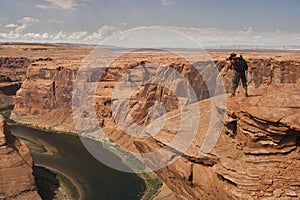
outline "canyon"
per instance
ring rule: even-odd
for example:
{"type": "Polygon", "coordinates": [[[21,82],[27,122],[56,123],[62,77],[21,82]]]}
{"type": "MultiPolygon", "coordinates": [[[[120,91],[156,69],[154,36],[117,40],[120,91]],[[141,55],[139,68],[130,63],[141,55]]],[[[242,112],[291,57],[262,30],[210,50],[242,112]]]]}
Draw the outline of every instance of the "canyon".
{"type": "MultiPolygon", "coordinates": [[[[300,195],[300,184],[298,168],[300,167],[300,138],[300,98],[299,94],[300,72],[300,53],[296,51],[245,51],[240,52],[248,62],[249,98],[244,97],[241,89],[235,98],[229,98],[226,93],[230,92],[233,73],[225,59],[230,52],[218,50],[212,50],[205,54],[193,51],[177,53],[164,50],[147,50],[119,52],[110,57],[115,52],[100,48],[102,59],[91,57],[94,48],[87,46],[78,46],[23,44],[15,45],[5,44],[0,47],[1,64],[0,89],[2,106],[15,105],[11,117],[16,122],[49,130],[74,133],[78,132],[78,123],[81,129],[91,131],[90,137],[98,138],[92,131],[100,126],[106,138],[115,143],[124,151],[136,154],[153,152],[164,147],[171,162],[166,166],[154,170],[164,184],[155,198],[158,199],[298,199],[300,195]],[[183,152],[180,148],[181,143],[171,143],[180,131],[180,123],[196,125],[197,129],[188,147],[183,152]],[[211,149],[207,151],[203,148],[210,125],[215,123],[216,118],[221,124],[220,132],[211,149]],[[134,130],[135,123],[143,128],[132,136],[123,129],[134,130]],[[166,122],[158,132],[149,136],[149,129],[159,127],[161,121],[166,122]],[[124,98],[117,95],[127,88],[135,90],[124,98]],[[194,116],[195,111],[201,113],[195,121],[192,117],[182,120],[182,116],[194,116]],[[93,106],[82,110],[81,105],[87,103],[93,106]],[[86,125],[96,119],[96,125],[86,125]],[[164,109],[152,109],[157,106],[164,109]],[[137,137],[143,133],[146,137],[137,137]]],[[[149,160],[150,169],[155,164],[155,157],[149,160]]],[[[189,136],[189,131],[183,131],[183,135],[189,136]]]]}

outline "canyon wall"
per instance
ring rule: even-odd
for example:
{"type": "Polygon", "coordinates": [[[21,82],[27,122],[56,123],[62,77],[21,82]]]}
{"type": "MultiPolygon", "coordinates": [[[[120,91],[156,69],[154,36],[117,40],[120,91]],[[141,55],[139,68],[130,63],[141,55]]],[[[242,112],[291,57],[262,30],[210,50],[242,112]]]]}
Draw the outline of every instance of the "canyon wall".
{"type": "Polygon", "coordinates": [[[0,108],[5,108],[5,107],[14,105],[14,100],[16,92],[20,89],[21,85],[25,79],[26,72],[28,67],[30,63],[30,60],[26,58],[22,57],[0,57],[0,71],[1,69],[0,78],[0,108]]]}
{"type": "Polygon", "coordinates": [[[15,109],[19,110],[18,113],[23,116],[23,123],[27,124],[38,125],[45,127],[54,127],[58,126],[57,131],[58,129],[71,130],[72,124],[70,120],[63,123],[68,125],[60,128],[58,124],[60,124],[70,116],[70,111],[72,92],[72,83],[76,76],[76,73],[83,60],[93,48],[79,45],[75,46],[54,45],[24,44],[1,44],[0,49],[0,108],[15,105],[15,109]],[[49,125],[41,125],[45,122],[49,123],[49,125]],[[23,97],[27,99],[22,103],[23,97]],[[56,120],[59,115],[61,118],[56,120]],[[33,116],[32,118],[27,116],[33,116]],[[23,89],[21,88],[22,83],[23,89]]]}
{"type": "Polygon", "coordinates": [[[19,122],[21,122],[18,117],[22,118],[22,123],[46,128],[53,127],[57,130],[72,131],[73,126],[71,115],[72,117],[72,110],[71,108],[73,83],[76,76],[76,70],[60,66],[54,67],[49,63],[48,67],[38,67],[35,61],[28,69],[27,74],[27,78],[20,89],[16,94],[15,100],[16,102],[14,109],[17,114],[13,119],[19,122]]]}
{"type": "Polygon", "coordinates": [[[0,168],[0,199],[35,199],[41,199],[37,192],[34,177],[32,174],[33,170],[33,160],[30,152],[28,148],[15,137],[16,136],[11,135],[10,131],[3,117],[0,114],[0,161],[1,159],[0,168]]]}
{"type": "MultiPolygon", "coordinates": [[[[298,171],[300,164],[299,157],[300,125],[299,121],[300,111],[299,96],[297,92],[300,88],[298,85],[279,85],[271,87],[262,87],[256,91],[256,95],[249,98],[239,97],[232,99],[228,99],[227,106],[225,112],[224,128],[216,144],[212,150],[204,156],[200,156],[201,146],[204,142],[205,134],[207,134],[208,124],[212,123],[208,117],[210,112],[211,102],[207,99],[198,103],[202,113],[207,113],[201,116],[199,123],[199,128],[194,140],[187,151],[182,154],[180,158],[167,167],[156,172],[174,193],[177,199],[298,199],[300,195],[299,184],[300,183],[298,171]]],[[[142,152],[150,152],[163,147],[170,142],[166,139],[166,135],[173,136],[172,130],[165,129],[163,133],[152,138],[152,142],[136,141],[135,143],[138,149],[142,152]]],[[[177,125],[178,115],[174,113],[171,121],[168,127],[173,127],[177,125]]],[[[188,112],[193,112],[193,105],[187,107],[188,112]]]]}
{"type": "MultiPolygon", "coordinates": [[[[17,121],[25,124],[29,124],[47,129],[70,132],[75,131],[73,122],[72,109],[72,98],[77,72],[81,65],[88,51],[79,49],[73,49],[71,58],[67,58],[70,51],[64,50],[58,58],[58,53],[51,57],[42,58],[36,59],[28,66],[27,77],[23,85],[16,95],[16,102],[12,118],[17,121]]],[[[166,66],[177,70],[184,78],[189,80],[199,100],[206,99],[215,95],[209,93],[206,82],[208,81],[215,87],[216,76],[211,76],[210,72],[215,68],[212,64],[213,61],[220,72],[226,92],[231,92],[233,71],[228,69],[229,63],[224,60],[228,54],[212,54],[212,61],[198,61],[195,59],[193,63],[180,56],[168,53],[145,53],[124,55],[112,62],[101,78],[97,80],[93,80],[98,77],[99,68],[89,69],[89,77],[88,84],[97,84],[96,91],[90,91],[86,90],[86,93],[92,97],[96,96],[96,108],[101,125],[105,125],[105,120],[111,116],[111,111],[110,104],[112,93],[118,81],[123,77],[129,69],[137,69],[131,73],[131,79],[139,83],[143,81],[144,72],[140,65],[140,61],[145,61],[148,66],[149,79],[157,81],[161,75],[165,76],[169,73],[171,80],[175,73],[161,67],[159,68],[155,67],[151,68],[151,63],[158,63],[162,66],[166,66]],[[195,67],[199,72],[195,72],[195,67]]],[[[262,85],[269,85],[281,83],[299,83],[300,67],[300,61],[290,56],[264,56],[253,54],[243,54],[249,64],[248,76],[249,84],[249,88],[256,88],[262,85]]],[[[165,100],[159,99],[166,102],[162,103],[175,110],[179,101],[174,99],[170,93],[166,90],[163,95],[157,92],[156,98],[159,95],[165,96],[165,100]]],[[[141,85],[143,93],[138,92],[132,97],[142,100],[137,96],[147,94],[146,90],[156,93],[154,90],[161,91],[165,89],[151,86],[141,85]]],[[[172,82],[178,90],[185,92],[182,96],[191,95],[186,93],[185,80],[177,79],[172,82]]],[[[135,109],[139,106],[142,113],[150,108],[150,104],[143,106],[151,98],[144,102],[140,102],[137,106],[133,101],[130,106],[136,105],[135,109]]]]}
{"type": "MultiPolygon", "coordinates": [[[[111,64],[107,70],[100,69],[103,76],[98,80],[99,68],[86,70],[86,80],[81,80],[87,85],[96,85],[96,91],[90,91],[83,83],[75,81],[81,62],[81,58],[65,62],[60,58],[33,62],[28,69],[25,81],[16,96],[16,102],[12,117],[15,121],[49,129],[63,131],[75,131],[73,117],[78,117],[77,122],[85,123],[91,119],[91,110],[86,110],[81,113],[72,113],[72,97],[76,83],[76,91],[87,96],[87,100],[95,98],[95,107],[99,124],[108,138],[116,143],[124,150],[137,153],[150,152],[167,146],[177,132],[179,117],[183,109],[186,114],[194,111],[195,105],[199,105],[201,114],[198,131],[195,138],[189,148],[175,161],[170,165],[155,172],[173,192],[164,199],[254,199],[261,198],[272,199],[276,198],[285,199],[298,198],[300,193],[297,168],[299,167],[299,96],[297,91],[299,91],[300,63],[299,55],[288,55],[280,57],[275,55],[244,54],[245,59],[249,62],[249,99],[238,94],[236,99],[227,99],[227,106],[218,110],[225,115],[224,127],[216,144],[210,153],[200,156],[201,148],[211,117],[211,102],[214,94],[208,94],[209,88],[204,80],[212,82],[213,89],[217,89],[216,78],[209,73],[211,69],[220,71],[219,77],[223,80],[224,86],[227,92],[231,92],[231,81],[233,74],[224,60],[228,54],[212,54],[216,67],[209,62],[195,60],[191,63],[184,59],[168,55],[143,52],[143,54],[132,54],[121,57],[111,64]],[[151,120],[158,120],[162,117],[166,118],[168,129],[162,129],[157,135],[144,139],[138,139],[127,134],[117,125],[116,120],[124,122],[124,126],[132,126],[129,116],[140,126],[147,126],[151,120]],[[120,92],[126,85],[142,84],[128,99],[128,112],[121,112],[117,107],[114,114],[111,109],[113,93],[123,76],[129,79],[118,86],[120,92]],[[184,91],[184,94],[171,92],[168,88],[153,84],[143,83],[145,74],[152,80],[159,81],[160,77],[167,77],[166,81],[177,91],[184,91]],[[197,101],[187,102],[186,96],[190,95],[186,86],[187,79],[196,93],[197,101]],[[151,108],[156,105],[164,106],[165,112],[152,112],[151,108]],[[169,69],[175,69],[186,80],[174,79],[174,71],[169,69]],[[147,73],[141,66],[143,60],[149,68],[147,73]],[[161,67],[151,68],[151,63],[160,63],[161,67]],[[133,70],[128,76],[126,71],[134,68],[139,70],[133,70]],[[201,68],[201,73],[194,71],[201,68]]],[[[171,153],[176,152],[176,147],[170,146],[171,153]]],[[[77,104],[79,100],[75,98],[73,104],[77,104]]]]}

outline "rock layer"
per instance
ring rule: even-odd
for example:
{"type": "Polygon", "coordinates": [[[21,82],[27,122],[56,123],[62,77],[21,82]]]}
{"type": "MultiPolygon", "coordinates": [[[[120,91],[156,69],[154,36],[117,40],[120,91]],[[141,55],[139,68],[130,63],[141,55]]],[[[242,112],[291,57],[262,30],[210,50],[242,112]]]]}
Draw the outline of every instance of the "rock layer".
{"type": "Polygon", "coordinates": [[[32,171],[33,161],[30,152],[26,146],[18,140],[15,136],[11,135],[10,131],[7,126],[3,117],[0,114],[0,157],[1,161],[0,166],[0,199],[41,199],[37,192],[37,187],[36,189],[34,178],[32,174],[33,170],[32,171]]]}
{"type": "MultiPolygon", "coordinates": [[[[298,86],[300,74],[299,67],[299,54],[296,59],[291,55],[286,56],[245,54],[244,56],[249,62],[250,85],[249,98],[241,97],[238,92],[237,98],[227,100],[227,106],[218,108],[218,112],[226,114],[222,122],[224,127],[216,144],[210,152],[200,152],[211,118],[212,99],[209,99],[208,88],[204,86],[202,78],[214,82],[216,77],[210,77],[209,69],[215,67],[204,61],[195,60],[192,64],[180,59],[164,55],[161,51],[157,57],[146,53],[122,57],[112,63],[109,69],[105,70],[101,79],[97,79],[97,69],[89,71],[86,82],[91,85],[97,85],[96,91],[90,91],[89,88],[79,87],[89,99],[95,98],[95,106],[99,123],[106,135],[111,140],[118,144],[121,148],[130,152],[140,153],[149,152],[165,147],[174,155],[183,154],[170,165],[155,172],[173,192],[172,196],[166,195],[164,199],[257,199],[261,198],[270,199],[296,199],[300,196],[298,175],[299,161],[299,103],[298,86]],[[129,108],[128,112],[121,112],[118,106],[114,114],[111,109],[112,103],[112,94],[120,78],[124,77],[127,70],[139,67],[141,61],[156,63],[175,69],[190,81],[196,92],[199,103],[187,102],[181,98],[187,95],[175,95],[166,88],[144,83],[129,99],[129,108]],[[186,152],[179,152],[176,145],[168,145],[177,133],[181,111],[188,114],[194,111],[196,105],[200,105],[200,120],[196,121],[190,120],[199,124],[199,128],[194,139],[186,152]],[[158,120],[164,116],[167,124],[159,133],[145,139],[138,139],[127,134],[116,124],[116,120],[120,120],[128,127],[132,126],[129,116],[139,125],[146,126],[152,120],[158,120]],[[195,75],[193,66],[203,66],[201,73],[203,77],[195,75]],[[152,112],[155,105],[166,107],[162,112],[152,112]]],[[[52,60],[40,61],[29,67],[26,80],[17,94],[13,118],[22,123],[27,123],[46,128],[67,131],[74,131],[73,117],[71,107],[71,100],[76,74],[81,60],[72,61],[72,64],[60,62],[57,58],[52,60]]],[[[214,59],[227,92],[231,91],[231,80],[233,73],[228,68],[228,64],[223,59],[228,55],[215,53],[214,59]]],[[[174,80],[166,67],[148,71],[152,79],[159,78],[159,74],[167,74],[175,88],[183,87],[183,91],[187,91],[183,80],[174,80]]],[[[78,115],[82,123],[91,120],[91,110],[86,110],[78,115]]],[[[143,82],[142,78],[145,73],[140,71],[129,74],[132,79],[138,82],[143,82]]],[[[72,103],[78,103],[76,97],[72,103]]],[[[212,85],[217,88],[217,84],[212,85]]]]}
{"type": "MultiPolygon", "coordinates": [[[[218,108],[221,112],[225,112],[224,127],[213,149],[205,153],[201,151],[209,124],[213,123],[210,118],[212,105],[210,99],[199,102],[200,112],[203,113],[198,121],[199,127],[196,135],[186,152],[177,151],[179,143],[171,145],[171,141],[177,133],[180,116],[180,111],[176,110],[168,113],[165,126],[158,134],[146,139],[133,139],[119,130],[115,124],[109,124],[103,129],[108,133],[107,135],[124,149],[133,152],[137,149],[141,153],[153,152],[164,147],[170,150],[170,155],[178,156],[178,153],[183,154],[170,165],[156,171],[159,176],[173,192],[172,196],[166,196],[165,199],[260,199],[298,199],[300,195],[299,186],[300,182],[298,170],[300,163],[299,159],[300,115],[299,86],[295,84],[285,85],[263,86],[255,90],[251,90],[252,95],[248,98],[244,97],[228,98],[226,107],[218,108]]],[[[186,107],[186,113],[194,112],[197,107],[193,104],[186,107]]],[[[159,163],[159,157],[154,157],[150,164],[159,163]]]]}
{"type": "MultiPolygon", "coordinates": [[[[72,116],[72,95],[75,80],[78,70],[91,49],[87,47],[43,46],[34,48],[30,47],[23,48],[24,54],[28,56],[32,62],[28,67],[27,77],[16,96],[16,103],[12,117],[19,122],[48,129],[68,131],[74,131],[74,126],[72,116]],[[42,52],[34,49],[44,49],[42,52]]],[[[98,117],[102,125],[105,125],[105,120],[111,116],[111,111],[110,106],[111,97],[117,83],[124,77],[128,70],[133,69],[137,69],[130,75],[131,79],[137,82],[143,82],[143,78],[146,74],[140,65],[141,61],[145,61],[147,66],[151,66],[152,63],[160,63],[160,68],[148,68],[150,77],[159,77],[159,72],[164,75],[169,74],[171,80],[172,74],[168,70],[164,70],[163,66],[175,69],[185,78],[189,80],[199,101],[214,96],[214,94],[209,94],[207,84],[209,82],[209,86],[218,87],[215,82],[216,78],[209,73],[215,68],[210,61],[198,61],[195,53],[189,51],[188,53],[192,59],[188,60],[181,56],[177,56],[171,53],[147,51],[140,53],[133,53],[123,55],[112,63],[102,76],[98,78],[99,68],[89,69],[88,80],[89,84],[97,84],[96,92],[87,90],[84,88],[79,88],[93,99],[96,95],[96,109],[98,112],[98,117]]],[[[286,54],[282,53],[283,56],[277,56],[270,53],[265,55],[250,53],[243,54],[249,65],[248,79],[250,88],[257,88],[264,85],[299,83],[300,71],[300,60],[298,54],[294,55],[286,54]]],[[[227,54],[223,53],[212,53],[212,57],[216,65],[216,69],[220,71],[219,75],[222,79],[226,92],[231,92],[233,71],[228,69],[228,64],[225,60],[227,54]]],[[[178,79],[168,83],[176,86],[178,91],[186,92],[175,96],[181,96],[191,95],[187,92],[184,80],[178,79]]],[[[186,103],[181,99],[175,100],[172,95],[168,94],[162,97],[167,104],[174,109],[179,102],[186,103]]],[[[141,108],[141,112],[147,111],[150,105],[143,107],[140,102],[136,105],[133,101],[131,106],[137,105],[134,109],[141,108]]],[[[143,93],[135,93],[137,98],[144,99],[143,93]]],[[[156,87],[157,91],[167,92],[164,88],[156,87]]],[[[151,92],[153,86],[145,88],[151,92]]]]}
{"type": "Polygon", "coordinates": [[[30,64],[30,60],[26,58],[22,57],[0,57],[0,68],[1,72],[0,77],[0,108],[2,107],[6,107],[14,104],[14,98],[17,90],[20,89],[21,85],[25,79],[25,75],[27,70],[27,66],[30,64]]]}
{"type": "MultiPolygon", "coordinates": [[[[202,138],[206,133],[207,129],[206,125],[210,123],[206,116],[201,117],[200,122],[199,130],[190,148],[176,161],[165,169],[162,169],[157,172],[172,191],[176,191],[179,199],[277,199],[298,199],[300,195],[299,184],[300,182],[298,170],[300,166],[299,141],[300,133],[299,110],[300,106],[299,96],[297,92],[300,88],[298,85],[285,85],[281,86],[260,88],[255,95],[249,98],[241,97],[232,99],[228,99],[224,124],[224,128],[215,147],[205,156],[201,158],[200,153],[203,142],[202,138]]],[[[155,137],[152,143],[140,141],[137,145],[141,151],[152,149],[156,149],[157,141],[160,141],[160,145],[166,144],[164,137],[155,137]]],[[[205,108],[210,107],[210,101],[202,101],[199,104],[203,112],[207,113],[205,108]]]]}
{"type": "MultiPolygon", "coordinates": [[[[10,58],[12,64],[8,66],[11,66],[15,68],[19,66],[14,63],[20,63],[18,56],[23,55],[22,59],[26,59],[26,65],[23,66],[23,71],[14,70],[6,72],[1,70],[0,75],[11,77],[17,75],[24,78],[20,79],[22,86],[18,92],[14,94],[13,98],[11,102],[15,103],[15,110],[18,110],[18,114],[22,116],[22,120],[18,118],[15,119],[25,124],[29,124],[35,126],[39,126],[44,128],[57,127],[56,130],[70,131],[72,126],[71,109],[72,85],[82,61],[93,48],[85,46],[73,46],[51,45],[25,44],[13,45],[5,44],[0,46],[0,58],[3,60],[10,58]]],[[[4,94],[4,98],[9,98],[10,97],[4,94]]]]}

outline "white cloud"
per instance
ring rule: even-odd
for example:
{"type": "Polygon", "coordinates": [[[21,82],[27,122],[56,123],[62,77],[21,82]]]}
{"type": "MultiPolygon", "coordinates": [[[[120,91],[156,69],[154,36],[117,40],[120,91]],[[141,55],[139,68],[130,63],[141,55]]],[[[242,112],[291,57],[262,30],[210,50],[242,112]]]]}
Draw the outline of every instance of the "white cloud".
{"type": "Polygon", "coordinates": [[[171,5],[175,3],[175,0],[159,0],[161,1],[161,5],[167,6],[171,5]]]}
{"type": "Polygon", "coordinates": [[[29,17],[25,17],[20,20],[18,20],[18,23],[22,24],[17,27],[16,28],[15,32],[17,33],[21,33],[30,26],[35,24],[39,22],[39,21],[40,20],[36,19],[29,17]]]}
{"type": "Polygon", "coordinates": [[[67,35],[65,35],[67,34],[62,31],[58,32],[53,38],[55,40],[60,40],[65,39],[67,35]]]}
{"type": "Polygon", "coordinates": [[[60,20],[54,19],[49,19],[48,22],[51,23],[58,24],[62,24],[65,22],[60,20]]]}
{"type": "Polygon", "coordinates": [[[55,9],[55,7],[54,6],[46,5],[39,4],[35,4],[35,7],[42,9],[55,9]]]}
{"type": "Polygon", "coordinates": [[[4,26],[7,28],[15,28],[19,26],[15,24],[14,24],[8,24],[4,26]]]}
{"type": "Polygon", "coordinates": [[[181,47],[192,47],[188,45],[196,44],[197,43],[203,46],[211,46],[218,47],[216,46],[259,45],[273,46],[288,45],[300,45],[300,33],[289,33],[279,30],[272,32],[259,32],[250,27],[243,28],[240,30],[226,30],[214,28],[181,27],[164,27],[160,26],[146,27],[137,27],[135,31],[131,32],[130,30],[119,36],[115,35],[127,29],[127,23],[122,23],[117,26],[104,25],[94,32],[89,32],[85,30],[80,31],[68,32],[62,29],[58,32],[54,34],[39,32],[31,32],[29,26],[39,22],[39,20],[28,17],[24,17],[23,19],[19,20],[17,24],[7,24],[10,28],[15,28],[15,30],[0,33],[0,40],[13,41],[34,42],[53,42],[88,43],[99,44],[109,37],[114,35],[116,46],[124,44],[146,44],[149,46],[154,45],[171,45],[171,47],[178,45],[181,47]],[[153,29],[161,29],[161,31],[154,31],[152,34],[153,29]],[[173,31],[164,31],[164,29],[172,29],[173,31]],[[195,43],[191,40],[197,41],[195,43]]]}
{"type": "MultiPolygon", "coordinates": [[[[11,31],[8,33],[0,33],[0,36],[7,39],[19,39],[25,37],[25,35],[22,34],[28,27],[35,24],[39,22],[39,20],[29,17],[25,17],[18,21],[19,24],[8,24],[4,27],[9,28],[15,28],[15,30],[11,31]]],[[[30,36],[28,35],[26,36],[26,37],[30,36]]],[[[32,33],[31,36],[33,36],[32,33]]],[[[36,35],[35,38],[37,38],[36,35]]]]}
{"type": "Polygon", "coordinates": [[[256,35],[258,36],[253,36],[254,41],[255,40],[258,40],[264,37],[261,35],[256,35]]]}
{"type": "Polygon", "coordinates": [[[215,46],[238,45],[265,45],[269,46],[292,45],[300,45],[300,41],[296,38],[300,33],[289,33],[280,31],[272,32],[261,32],[255,31],[252,27],[248,27],[241,30],[225,30],[213,28],[198,28],[176,27],[168,27],[172,29],[179,31],[187,36],[192,38],[200,44],[204,46],[215,46]]]}
{"type": "Polygon", "coordinates": [[[253,27],[249,26],[250,27],[245,27],[243,30],[244,32],[249,34],[253,33],[253,27]]]}
{"type": "Polygon", "coordinates": [[[105,25],[103,26],[102,27],[98,29],[98,31],[93,33],[86,38],[89,40],[103,40],[105,37],[110,36],[119,31],[119,28],[114,26],[105,25]]]}
{"type": "MultiPolygon", "coordinates": [[[[31,42],[35,40],[45,42],[45,41],[50,42],[67,42],[74,43],[72,42],[89,43],[97,43],[102,41],[106,38],[113,35],[113,34],[118,33],[122,30],[126,29],[127,23],[122,23],[117,26],[113,26],[105,25],[101,27],[95,32],[89,32],[84,30],[82,31],[78,31],[69,33],[62,30],[54,34],[33,32],[24,32],[29,26],[38,22],[38,20],[29,17],[25,17],[18,21],[19,25],[15,26],[16,29],[7,33],[0,32],[0,39],[3,38],[7,40],[14,41],[19,41],[23,40],[25,42],[31,42]]],[[[49,21],[54,22],[52,23],[58,22],[54,19],[47,21],[50,23],[49,21]]]]}
{"type": "Polygon", "coordinates": [[[2,38],[16,40],[14,39],[18,39],[22,37],[22,35],[13,31],[8,32],[10,33],[0,33],[0,35],[2,38]]]}
{"type": "Polygon", "coordinates": [[[42,34],[41,38],[44,40],[49,38],[49,34],[47,33],[43,33],[45,34],[42,34]]]}
{"type": "Polygon", "coordinates": [[[23,38],[28,39],[41,39],[42,38],[41,34],[37,33],[28,33],[24,34],[23,38]]]}
{"type": "Polygon", "coordinates": [[[126,22],[122,22],[124,23],[120,23],[120,26],[127,26],[129,24],[126,22]]]}
{"type": "Polygon", "coordinates": [[[4,38],[10,41],[24,41],[29,42],[44,41],[50,39],[50,37],[48,33],[42,33],[44,34],[36,33],[32,33],[20,34],[12,31],[8,33],[0,33],[0,37],[4,38]]]}
{"type": "Polygon", "coordinates": [[[80,40],[81,39],[88,34],[86,31],[78,31],[80,32],[76,32],[72,33],[69,37],[68,35],[68,39],[72,41],[73,40],[80,40]]]}
{"type": "Polygon", "coordinates": [[[47,4],[36,4],[35,6],[42,9],[58,9],[67,10],[74,9],[79,5],[76,2],[76,0],[45,0],[43,1],[47,4]]]}

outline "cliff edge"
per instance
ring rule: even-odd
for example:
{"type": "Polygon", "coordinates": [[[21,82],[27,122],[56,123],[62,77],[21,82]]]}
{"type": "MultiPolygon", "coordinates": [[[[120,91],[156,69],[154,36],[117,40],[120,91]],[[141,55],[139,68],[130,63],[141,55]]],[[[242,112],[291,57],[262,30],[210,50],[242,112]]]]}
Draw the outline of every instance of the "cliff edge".
{"type": "Polygon", "coordinates": [[[37,192],[34,177],[32,174],[33,170],[32,168],[33,164],[33,160],[30,152],[28,148],[15,137],[16,136],[11,135],[10,131],[2,115],[0,115],[0,172],[0,199],[12,199],[21,200],[30,199],[37,200],[41,198],[37,192]]]}
{"type": "MultiPolygon", "coordinates": [[[[201,149],[210,121],[210,110],[211,104],[210,100],[205,100],[198,103],[202,114],[199,123],[199,128],[194,140],[186,152],[177,160],[170,165],[157,171],[156,172],[173,192],[173,197],[164,197],[171,200],[174,196],[179,199],[294,199],[298,199],[300,195],[299,183],[300,149],[300,98],[298,94],[300,87],[296,85],[277,85],[261,87],[254,92],[250,98],[242,97],[228,98],[225,111],[224,127],[216,144],[210,152],[201,156],[201,149]]],[[[164,129],[164,133],[153,137],[152,140],[142,141],[135,141],[135,145],[142,152],[150,152],[168,145],[170,139],[175,133],[171,130],[164,129]]],[[[174,127],[179,114],[173,113],[168,127],[174,127]]],[[[187,107],[188,112],[193,112],[194,105],[187,107]]],[[[176,149],[175,145],[169,149],[176,149]]]]}

